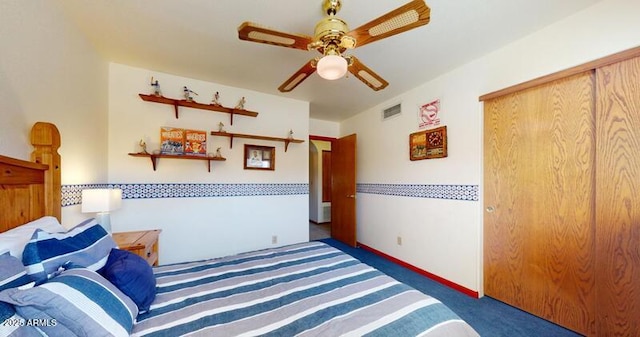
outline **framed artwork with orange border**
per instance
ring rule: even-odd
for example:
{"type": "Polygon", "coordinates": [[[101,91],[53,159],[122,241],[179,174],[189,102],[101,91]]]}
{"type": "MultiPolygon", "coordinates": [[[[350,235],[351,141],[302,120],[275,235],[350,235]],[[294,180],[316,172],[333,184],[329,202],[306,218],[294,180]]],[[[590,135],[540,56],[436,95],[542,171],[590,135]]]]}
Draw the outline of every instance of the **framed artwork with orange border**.
{"type": "Polygon", "coordinates": [[[447,131],[446,126],[436,128],[417,132],[410,134],[409,139],[409,155],[411,161],[447,157],[447,131]]]}

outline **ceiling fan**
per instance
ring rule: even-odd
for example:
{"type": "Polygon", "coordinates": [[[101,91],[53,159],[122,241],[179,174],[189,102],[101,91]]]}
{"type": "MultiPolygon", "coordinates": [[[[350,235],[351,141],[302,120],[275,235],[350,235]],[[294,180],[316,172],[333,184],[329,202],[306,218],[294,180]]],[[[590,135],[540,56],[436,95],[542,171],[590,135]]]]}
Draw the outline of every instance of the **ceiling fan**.
{"type": "Polygon", "coordinates": [[[239,39],[244,40],[303,50],[317,50],[322,56],[311,59],[278,88],[282,92],[290,92],[316,70],[321,77],[329,80],[333,80],[343,77],[348,71],[372,89],[376,91],[384,89],[389,83],[367,67],[353,55],[344,55],[345,51],[427,24],[430,20],[430,9],[423,0],[414,0],[353,30],[349,31],[346,22],[335,16],[341,7],[341,0],[323,0],[323,10],[327,15],[317,23],[313,37],[305,35],[285,33],[263,27],[250,22],[245,22],[238,27],[239,39]]]}

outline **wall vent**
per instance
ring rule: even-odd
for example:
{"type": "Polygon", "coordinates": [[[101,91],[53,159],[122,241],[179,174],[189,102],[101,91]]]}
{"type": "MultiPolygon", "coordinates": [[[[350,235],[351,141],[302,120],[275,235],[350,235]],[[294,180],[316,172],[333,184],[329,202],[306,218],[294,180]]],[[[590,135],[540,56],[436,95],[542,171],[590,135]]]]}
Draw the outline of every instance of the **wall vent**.
{"type": "Polygon", "coordinates": [[[329,205],[325,205],[327,206],[323,206],[323,218],[324,222],[330,222],[331,220],[331,206],[329,205]]]}
{"type": "Polygon", "coordinates": [[[401,104],[398,104],[383,110],[383,120],[386,120],[393,117],[398,115],[401,114],[401,104]]]}

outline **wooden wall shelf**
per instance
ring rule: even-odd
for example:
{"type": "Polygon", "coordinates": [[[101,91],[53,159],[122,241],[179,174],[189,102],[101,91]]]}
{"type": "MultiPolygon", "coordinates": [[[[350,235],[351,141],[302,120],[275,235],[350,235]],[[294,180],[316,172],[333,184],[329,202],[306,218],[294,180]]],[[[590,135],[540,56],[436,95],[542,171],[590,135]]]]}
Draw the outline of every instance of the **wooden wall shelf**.
{"type": "Polygon", "coordinates": [[[175,118],[179,119],[179,106],[188,107],[198,109],[227,113],[230,114],[230,124],[233,125],[233,115],[239,115],[251,117],[258,117],[258,112],[241,109],[230,108],[219,105],[198,103],[189,101],[169,98],[162,96],[139,94],[140,98],[145,101],[160,103],[174,106],[175,118]]]}
{"type": "Polygon", "coordinates": [[[168,158],[190,160],[202,160],[207,161],[208,172],[212,171],[211,170],[211,161],[226,161],[226,158],[222,157],[197,156],[181,155],[157,154],[133,153],[127,154],[134,157],[146,157],[150,158],[151,162],[152,162],[153,170],[156,171],[157,163],[158,158],[168,158]]]}
{"type": "Polygon", "coordinates": [[[284,142],[285,146],[285,152],[286,152],[290,143],[303,143],[305,140],[274,137],[254,135],[244,134],[225,132],[211,131],[210,135],[215,136],[219,136],[226,137],[230,138],[230,148],[232,148],[234,138],[240,138],[253,139],[273,141],[284,142]]]}

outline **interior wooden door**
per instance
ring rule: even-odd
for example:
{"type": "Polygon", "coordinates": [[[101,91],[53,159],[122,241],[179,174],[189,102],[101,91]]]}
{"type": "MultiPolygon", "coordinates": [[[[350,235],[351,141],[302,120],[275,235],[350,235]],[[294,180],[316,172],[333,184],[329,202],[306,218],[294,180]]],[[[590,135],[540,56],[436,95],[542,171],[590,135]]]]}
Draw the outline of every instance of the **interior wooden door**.
{"type": "Polygon", "coordinates": [[[332,144],[332,188],[331,227],[331,236],[336,239],[354,247],[356,246],[356,231],[357,227],[356,220],[356,152],[357,136],[354,134],[339,139],[332,144]]]}
{"type": "Polygon", "coordinates": [[[591,71],[512,94],[485,101],[484,120],[484,199],[486,210],[484,218],[484,278],[485,294],[586,335],[595,335],[594,250],[594,166],[595,156],[594,77],[591,71]]]}
{"type": "Polygon", "coordinates": [[[598,140],[596,178],[597,198],[596,235],[597,239],[596,250],[597,261],[596,276],[596,283],[598,287],[597,308],[598,336],[640,336],[640,57],[625,61],[597,69],[597,136],[598,140]]]}

